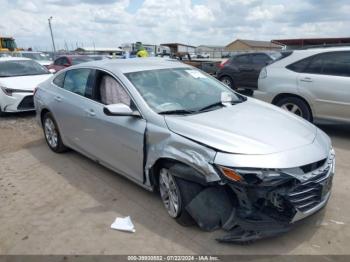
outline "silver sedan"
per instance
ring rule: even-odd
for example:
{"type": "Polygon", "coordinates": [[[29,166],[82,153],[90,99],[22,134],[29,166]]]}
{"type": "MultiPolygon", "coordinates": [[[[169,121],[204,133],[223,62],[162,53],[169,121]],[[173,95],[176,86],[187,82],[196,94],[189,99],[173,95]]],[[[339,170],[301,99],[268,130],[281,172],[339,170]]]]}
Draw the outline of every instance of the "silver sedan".
{"type": "Polygon", "coordinates": [[[196,224],[201,228],[209,231],[222,228],[229,232],[219,241],[245,242],[285,232],[297,221],[314,213],[324,207],[329,199],[335,159],[330,140],[327,135],[310,123],[279,108],[236,93],[217,80],[199,70],[175,60],[147,58],[141,59],[95,61],[71,67],[60,72],[39,86],[34,99],[38,120],[43,129],[48,146],[55,152],[60,153],[70,148],[130,179],[146,189],[158,192],[169,215],[184,225],[196,224]]]}

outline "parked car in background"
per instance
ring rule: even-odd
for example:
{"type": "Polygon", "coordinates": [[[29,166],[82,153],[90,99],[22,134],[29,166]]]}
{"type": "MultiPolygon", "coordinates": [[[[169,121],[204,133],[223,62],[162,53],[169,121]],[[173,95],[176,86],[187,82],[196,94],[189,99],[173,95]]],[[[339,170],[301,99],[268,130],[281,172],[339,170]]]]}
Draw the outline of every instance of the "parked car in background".
{"type": "Polygon", "coordinates": [[[16,52],[20,55],[19,56],[35,60],[37,62],[42,65],[46,67],[48,67],[52,62],[51,58],[46,54],[42,52],[26,51],[22,51],[20,52],[16,52]]]}
{"type": "Polygon", "coordinates": [[[263,67],[279,58],[282,54],[279,52],[254,52],[250,53],[246,53],[236,54],[221,63],[219,69],[217,73],[217,78],[228,86],[235,90],[242,89],[251,91],[257,89],[257,84],[260,71],[263,67]]]}
{"type": "Polygon", "coordinates": [[[0,116],[7,112],[14,112],[34,110],[33,97],[34,89],[42,82],[48,79],[51,75],[47,69],[31,59],[10,57],[0,57],[0,116]]]}
{"type": "Polygon", "coordinates": [[[146,189],[158,192],[169,215],[182,224],[196,223],[204,230],[213,230],[223,227],[229,232],[220,241],[244,242],[274,235],[289,230],[294,223],[317,212],[325,206],[330,196],[335,158],[329,137],[314,125],[277,107],[238,94],[216,79],[191,66],[173,60],[154,58],[96,61],[68,68],[56,74],[54,78],[40,84],[35,94],[35,104],[38,121],[43,128],[46,141],[50,149],[58,153],[64,152],[68,147],[85,155],[135,182],[146,189]]]}
{"type": "Polygon", "coordinates": [[[97,60],[92,57],[91,57],[84,55],[64,55],[66,56],[61,56],[54,60],[54,62],[48,66],[48,68],[53,70],[56,72],[57,72],[67,67],[68,67],[82,63],[97,60]]]}
{"type": "Polygon", "coordinates": [[[210,58],[210,54],[208,53],[199,53],[201,54],[197,54],[197,58],[204,58],[209,59],[210,58]]]}
{"type": "Polygon", "coordinates": [[[323,48],[293,51],[289,56],[266,67],[261,71],[259,79],[258,89],[255,93],[255,97],[278,106],[310,121],[317,119],[345,121],[350,122],[350,47],[339,47],[335,48],[323,48]]]}

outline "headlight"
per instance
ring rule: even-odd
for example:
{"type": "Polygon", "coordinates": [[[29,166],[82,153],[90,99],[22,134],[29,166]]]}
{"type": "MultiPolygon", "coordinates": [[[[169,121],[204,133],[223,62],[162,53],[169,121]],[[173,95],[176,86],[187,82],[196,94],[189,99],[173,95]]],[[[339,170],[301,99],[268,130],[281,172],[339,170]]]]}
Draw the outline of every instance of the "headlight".
{"type": "Polygon", "coordinates": [[[247,184],[258,184],[262,182],[263,181],[269,181],[269,182],[278,180],[285,177],[286,176],[282,173],[276,171],[270,170],[248,169],[235,168],[231,168],[220,166],[219,167],[219,168],[223,175],[227,178],[232,181],[239,182],[247,184]]]}
{"type": "Polygon", "coordinates": [[[12,96],[14,92],[15,93],[33,93],[33,91],[29,90],[13,89],[2,86],[0,86],[1,90],[8,96],[12,96]]]}
{"type": "Polygon", "coordinates": [[[260,73],[259,76],[260,79],[263,79],[267,77],[267,71],[265,66],[264,69],[263,67],[260,73]]]}

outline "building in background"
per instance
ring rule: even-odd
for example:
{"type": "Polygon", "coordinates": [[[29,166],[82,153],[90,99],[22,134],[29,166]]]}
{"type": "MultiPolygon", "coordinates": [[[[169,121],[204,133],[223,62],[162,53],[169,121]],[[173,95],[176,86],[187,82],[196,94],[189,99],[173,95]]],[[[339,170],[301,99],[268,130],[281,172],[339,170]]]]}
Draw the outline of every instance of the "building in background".
{"type": "Polygon", "coordinates": [[[346,45],[350,45],[350,37],[346,37],[342,38],[311,38],[291,39],[285,39],[273,40],[271,41],[272,43],[285,46],[285,49],[298,49],[311,47],[324,46],[329,46],[346,45]]]}
{"type": "Polygon", "coordinates": [[[280,50],[282,49],[282,45],[266,41],[248,40],[238,39],[228,44],[225,48],[225,50],[230,52],[241,51],[251,51],[270,50],[280,50]]]}

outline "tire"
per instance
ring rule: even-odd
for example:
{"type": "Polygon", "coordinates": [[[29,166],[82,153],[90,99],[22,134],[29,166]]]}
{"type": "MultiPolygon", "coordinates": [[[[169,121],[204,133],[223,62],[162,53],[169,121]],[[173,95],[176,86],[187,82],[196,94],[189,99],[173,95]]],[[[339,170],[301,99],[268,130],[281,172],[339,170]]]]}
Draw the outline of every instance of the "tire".
{"type": "Polygon", "coordinates": [[[67,151],[67,147],[63,144],[59,130],[57,124],[52,115],[49,111],[44,116],[42,121],[43,125],[43,130],[46,142],[51,150],[55,152],[56,153],[62,153],[66,151],[67,151]]]}
{"type": "Polygon", "coordinates": [[[222,76],[220,79],[221,83],[222,82],[231,88],[231,89],[236,90],[234,82],[232,78],[228,76],[222,76]]]}
{"type": "Polygon", "coordinates": [[[285,110],[295,114],[307,120],[308,121],[312,122],[313,119],[311,110],[306,102],[300,98],[296,97],[286,97],[277,101],[276,105],[280,107],[285,110]]]}
{"type": "Polygon", "coordinates": [[[164,206],[168,212],[169,216],[175,219],[180,225],[185,226],[189,226],[197,224],[185,209],[187,205],[203,188],[202,186],[196,183],[181,179],[170,174],[168,168],[161,168],[159,172],[159,189],[161,198],[163,202],[164,206]],[[172,195],[170,198],[170,194],[166,192],[164,176],[168,178],[169,187],[172,195]],[[177,205],[173,210],[170,206],[174,204],[174,199],[176,199],[177,205]]]}
{"type": "Polygon", "coordinates": [[[5,115],[5,113],[1,110],[1,106],[0,109],[0,117],[6,116],[5,115]]]}

